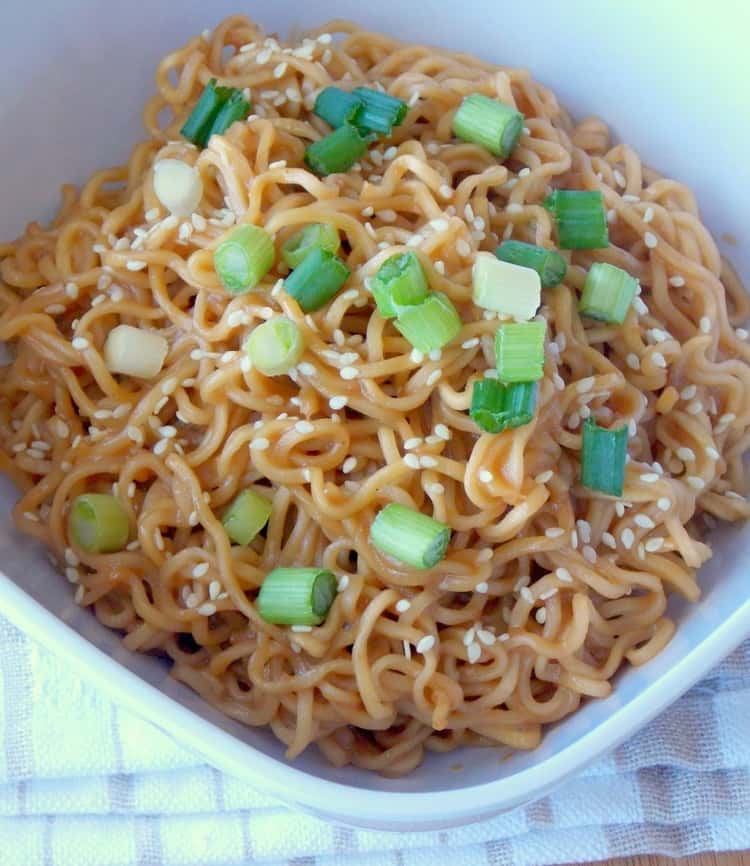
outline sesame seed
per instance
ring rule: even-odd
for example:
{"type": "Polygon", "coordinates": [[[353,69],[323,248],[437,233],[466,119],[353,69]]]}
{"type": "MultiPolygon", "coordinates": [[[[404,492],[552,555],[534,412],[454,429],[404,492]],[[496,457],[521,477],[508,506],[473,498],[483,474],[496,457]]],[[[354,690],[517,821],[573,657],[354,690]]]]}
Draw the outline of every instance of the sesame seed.
{"type": "Polygon", "coordinates": [[[126,429],[126,435],[133,441],[138,445],[142,445],[144,441],[144,437],[142,431],[138,428],[134,426],[128,426],[126,429]]]}
{"type": "Polygon", "coordinates": [[[200,605],[197,609],[197,613],[204,616],[210,616],[216,613],[216,605],[210,602],[207,602],[200,605]]]}
{"type": "Polygon", "coordinates": [[[616,541],[614,537],[611,533],[605,531],[602,534],[602,543],[606,546],[612,549],[616,549],[616,541]]]}
{"type": "Polygon", "coordinates": [[[422,468],[433,468],[437,467],[438,463],[438,459],[428,455],[419,457],[419,463],[422,468]]]}
{"type": "Polygon", "coordinates": [[[582,550],[583,557],[590,563],[594,564],[597,560],[597,555],[595,549],[590,545],[585,545],[582,550]]]}
{"type": "Polygon", "coordinates": [[[647,231],[644,235],[644,241],[647,247],[651,249],[655,248],[658,244],[658,240],[657,236],[652,233],[647,231]]]}
{"type": "Polygon", "coordinates": [[[741,340],[745,340],[748,338],[749,334],[748,330],[741,328],[737,328],[735,332],[737,338],[741,340]]]}
{"type": "Polygon", "coordinates": [[[699,321],[699,327],[702,333],[711,333],[711,323],[710,318],[706,316],[702,316],[699,321]]]}
{"type": "Polygon", "coordinates": [[[404,463],[409,467],[413,469],[420,469],[420,461],[418,455],[411,453],[409,453],[404,456],[404,463]]]}
{"type": "Polygon", "coordinates": [[[354,367],[350,366],[344,366],[339,372],[340,377],[345,380],[352,380],[359,377],[360,374],[358,369],[354,367]]]}
{"type": "Polygon", "coordinates": [[[539,599],[540,601],[544,601],[548,600],[553,597],[558,593],[558,587],[553,587],[540,594],[539,599]]]}
{"type": "Polygon", "coordinates": [[[192,570],[192,576],[195,578],[201,578],[208,572],[209,568],[209,562],[203,562],[196,565],[192,570]]]}
{"type": "Polygon", "coordinates": [[[467,656],[469,663],[476,663],[481,658],[482,650],[479,644],[473,641],[467,648],[467,656]]]}
{"type": "Polygon", "coordinates": [[[164,453],[167,449],[169,445],[169,440],[165,439],[159,439],[155,444],[153,448],[153,453],[158,456],[164,453]]]}
{"type": "Polygon", "coordinates": [[[315,428],[313,424],[306,420],[300,420],[295,423],[294,427],[297,432],[301,434],[308,434],[313,433],[315,428]]]}
{"type": "Polygon", "coordinates": [[[407,640],[402,641],[403,645],[404,655],[407,659],[411,659],[411,645],[407,640]]]}
{"type": "Polygon", "coordinates": [[[161,436],[165,438],[175,438],[177,434],[177,430],[174,426],[170,425],[166,425],[158,428],[158,431],[161,436]]]}
{"type": "Polygon", "coordinates": [[[526,603],[530,604],[534,604],[534,599],[533,595],[531,591],[528,587],[523,587],[520,591],[520,596],[526,603]]]}
{"type": "Polygon", "coordinates": [[[667,368],[667,362],[663,354],[659,352],[655,352],[651,355],[651,359],[654,365],[661,368],[667,368]]]}
{"type": "Polygon", "coordinates": [[[188,519],[188,525],[192,527],[198,525],[199,519],[198,512],[194,510],[189,514],[188,519]]]}
{"type": "Polygon", "coordinates": [[[718,423],[724,425],[728,425],[732,423],[736,420],[736,415],[733,413],[725,413],[718,419],[718,423]]]}
{"type": "Polygon", "coordinates": [[[536,483],[541,484],[545,484],[552,479],[554,474],[552,470],[546,470],[537,475],[534,479],[536,483]]]}
{"type": "Polygon", "coordinates": [[[86,338],[82,337],[75,337],[72,341],[72,347],[80,352],[89,348],[89,342],[86,338]]]}
{"type": "Polygon", "coordinates": [[[649,312],[648,308],[641,298],[637,295],[632,302],[633,307],[639,315],[647,315],[649,312]]]}
{"type": "Polygon", "coordinates": [[[300,373],[306,376],[313,376],[316,372],[316,368],[311,363],[307,362],[302,362],[296,366],[300,373]]]}
{"type": "Polygon", "coordinates": [[[288,66],[287,62],[281,62],[274,68],[273,72],[273,76],[275,79],[279,79],[283,77],[287,70],[288,66]]]}
{"type": "Polygon", "coordinates": [[[646,210],[643,217],[643,222],[649,223],[652,221],[654,213],[653,208],[649,206],[646,210]]]}
{"type": "Polygon", "coordinates": [[[457,241],[456,246],[456,250],[459,256],[464,257],[464,258],[469,256],[471,252],[471,248],[469,244],[465,239],[462,238],[457,241]]]}
{"type": "Polygon", "coordinates": [[[343,462],[342,467],[342,471],[344,474],[348,474],[352,472],[356,467],[358,462],[356,456],[350,456],[343,462]]]}
{"type": "Polygon", "coordinates": [[[640,358],[634,353],[629,353],[626,358],[626,363],[628,367],[634,370],[640,370],[640,358]]]}
{"type": "Polygon", "coordinates": [[[517,214],[523,212],[523,207],[520,203],[512,202],[507,205],[505,210],[509,214],[517,214]]]}
{"type": "Polygon", "coordinates": [[[704,407],[702,401],[694,400],[686,407],[686,411],[691,415],[695,415],[699,414],[703,411],[704,407]]]}
{"type": "Polygon", "coordinates": [[[339,577],[337,587],[338,592],[342,592],[346,590],[349,584],[350,580],[348,575],[343,575],[339,577]]]}
{"type": "Polygon", "coordinates": [[[670,510],[671,506],[671,500],[667,497],[660,497],[657,501],[657,506],[660,510],[665,512],[670,510]]]}
{"type": "Polygon", "coordinates": [[[620,538],[621,542],[626,549],[630,549],[634,542],[634,535],[633,531],[629,528],[625,528],[620,534],[620,538]]]}
{"type": "Polygon", "coordinates": [[[553,384],[555,385],[556,389],[561,391],[565,389],[565,382],[559,374],[555,373],[552,378],[553,384]]]}
{"type": "Polygon", "coordinates": [[[647,540],[644,545],[646,552],[655,552],[659,550],[663,547],[664,543],[664,539],[661,537],[656,537],[647,540]]]}
{"type": "Polygon", "coordinates": [[[476,635],[479,641],[486,646],[493,646],[497,639],[497,636],[490,631],[486,629],[478,629],[476,635]]]}
{"type": "Polygon", "coordinates": [[[475,586],[475,591],[479,594],[487,594],[489,589],[489,585],[486,581],[482,581],[475,586]]]}
{"type": "Polygon", "coordinates": [[[655,528],[655,523],[651,518],[644,514],[636,514],[634,518],[635,524],[640,527],[646,529],[651,529],[655,528]]]}
{"type": "Polygon", "coordinates": [[[514,592],[519,592],[524,587],[529,585],[530,581],[530,575],[524,575],[519,577],[516,581],[514,585],[514,592]]]}
{"type": "Polygon", "coordinates": [[[435,644],[435,637],[432,635],[426,635],[420,639],[415,648],[417,653],[421,654],[425,654],[433,648],[435,644]]]}
{"type": "Polygon", "coordinates": [[[675,275],[669,278],[669,284],[674,287],[681,287],[685,285],[685,279],[680,275],[675,275]]]}
{"type": "Polygon", "coordinates": [[[680,393],[681,399],[686,400],[690,400],[694,398],[697,393],[697,389],[696,385],[692,384],[684,388],[680,393]]]}
{"type": "Polygon", "coordinates": [[[342,395],[338,395],[333,397],[329,399],[329,405],[332,410],[337,411],[343,409],[347,405],[348,401],[347,397],[342,395]]]}
{"type": "Polygon", "coordinates": [[[427,493],[432,496],[437,496],[442,495],[446,492],[444,487],[441,483],[435,482],[428,485],[426,489],[427,493]]]}
{"type": "Polygon", "coordinates": [[[266,450],[270,447],[270,443],[268,439],[263,437],[260,437],[255,439],[251,442],[249,446],[251,450],[260,451],[266,450]]]}
{"type": "Polygon", "coordinates": [[[548,538],[552,539],[560,537],[565,534],[565,530],[560,527],[552,527],[545,530],[545,534],[548,538]]]}
{"type": "Polygon", "coordinates": [[[704,450],[707,456],[711,459],[715,461],[720,460],[720,454],[717,449],[711,446],[706,446],[704,450]]]}
{"type": "Polygon", "coordinates": [[[701,478],[697,476],[687,476],[686,480],[689,486],[698,491],[705,489],[705,481],[701,478]]]}
{"type": "Polygon", "coordinates": [[[404,441],[404,448],[407,450],[412,450],[419,447],[423,444],[423,439],[420,437],[411,437],[404,441]]]}
{"type": "Polygon", "coordinates": [[[426,381],[426,385],[430,387],[436,384],[440,379],[442,375],[442,369],[437,369],[431,372],[426,381]]]}
{"type": "Polygon", "coordinates": [[[476,630],[476,626],[472,626],[464,632],[462,639],[463,644],[468,647],[474,640],[476,630]]]}
{"type": "Polygon", "coordinates": [[[478,346],[480,342],[479,338],[475,337],[467,340],[462,343],[461,348],[464,349],[472,349],[478,346]]]}
{"type": "Polygon", "coordinates": [[[535,614],[535,618],[538,623],[542,624],[546,623],[546,619],[547,615],[546,608],[543,607],[536,610],[535,614]]]}
{"type": "Polygon", "coordinates": [[[680,460],[685,461],[695,461],[695,454],[693,450],[687,447],[681,446],[676,451],[677,456],[680,460]]]}
{"type": "Polygon", "coordinates": [[[159,529],[158,528],[154,530],[153,537],[153,542],[157,549],[161,551],[165,549],[164,540],[159,529]]]}
{"type": "Polygon", "coordinates": [[[657,473],[645,473],[640,475],[640,480],[646,483],[655,483],[659,481],[660,477],[657,473]]]}
{"type": "Polygon", "coordinates": [[[576,390],[579,394],[583,394],[591,391],[595,383],[594,377],[587,377],[577,382],[576,386],[576,390]]]}
{"type": "Polygon", "coordinates": [[[395,606],[396,612],[403,613],[409,610],[411,606],[411,602],[406,599],[400,599],[395,606]]]}

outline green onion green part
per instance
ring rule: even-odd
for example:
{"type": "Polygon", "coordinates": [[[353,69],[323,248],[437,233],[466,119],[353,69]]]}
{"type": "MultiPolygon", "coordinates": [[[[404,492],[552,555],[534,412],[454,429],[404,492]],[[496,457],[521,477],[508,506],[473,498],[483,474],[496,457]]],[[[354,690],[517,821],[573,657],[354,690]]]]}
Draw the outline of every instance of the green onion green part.
{"type": "Polygon", "coordinates": [[[217,87],[216,79],[212,77],[206,85],[204,90],[182,128],[181,133],[184,137],[199,147],[204,147],[208,140],[211,127],[216,116],[235,91],[232,87],[217,87]]]}
{"type": "Polygon", "coordinates": [[[351,273],[346,265],[331,252],[318,246],[310,252],[296,269],[285,279],[284,286],[286,292],[296,299],[301,309],[306,313],[318,310],[330,300],[343,285],[351,273]]]}
{"type": "Polygon", "coordinates": [[[91,553],[109,553],[123,550],[128,543],[129,531],[129,521],[127,511],[117,498],[108,494],[92,494],[78,495],[71,505],[68,522],[69,535],[77,547],[91,553]]]}
{"type": "Polygon", "coordinates": [[[537,313],[541,300],[541,281],[539,275],[535,270],[500,260],[489,252],[478,252],[472,270],[473,300],[476,305],[484,309],[494,311],[521,321],[529,320],[537,313]]]}
{"type": "Polygon", "coordinates": [[[230,539],[240,545],[248,545],[263,528],[266,524],[271,514],[272,504],[270,500],[251,489],[247,489],[240,492],[225,511],[222,517],[222,523],[230,539]]]}
{"type": "Polygon", "coordinates": [[[544,346],[546,323],[539,321],[518,323],[509,323],[501,325],[496,333],[495,348],[499,379],[504,383],[533,382],[542,378],[545,355],[544,346]]]}
{"type": "Polygon", "coordinates": [[[581,464],[581,481],[584,487],[609,495],[617,497],[622,497],[625,473],[628,434],[626,425],[613,431],[601,427],[591,418],[587,418],[583,427],[581,464]]]}
{"type": "Polygon", "coordinates": [[[313,567],[279,567],[267,574],[261,586],[257,601],[257,610],[261,618],[267,622],[279,625],[300,625],[313,626],[321,624],[328,613],[337,593],[337,580],[330,571],[313,567]]]}
{"type": "Polygon", "coordinates": [[[567,269],[567,262],[557,251],[514,240],[506,240],[501,243],[495,254],[499,260],[535,270],[540,275],[542,288],[550,288],[556,286],[564,279],[567,269]]]}
{"type": "Polygon", "coordinates": [[[381,265],[370,285],[372,293],[375,299],[378,311],[383,318],[392,318],[397,316],[408,307],[419,304],[428,297],[428,285],[424,270],[418,257],[412,250],[392,256],[381,265]]]}
{"type": "Polygon", "coordinates": [[[414,348],[422,352],[427,352],[441,348],[458,336],[462,327],[462,322],[455,307],[449,298],[441,293],[430,294],[422,303],[404,309],[395,321],[395,326],[414,348]]]}
{"type": "Polygon", "coordinates": [[[353,122],[362,132],[374,132],[386,135],[391,133],[392,127],[400,125],[403,121],[408,111],[408,106],[406,102],[387,93],[364,87],[359,87],[354,90],[352,95],[359,99],[361,104],[361,109],[355,114],[353,122]]]}
{"type": "Polygon", "coordinates": [[[470,410],[470,416],[483,432],[498,433],[508,429],[526,425],[532,420],[535,410],[537,394],[537,382],[522,382],[505,385],[494,379],[482,379],[474,382],[470,410]]]}
{"type": "Polygon", "coordinates": [[[324,176],[334,173],[339,173],[348,171],[356,161],[362,157],[373,139],[370,135],[363,134],[353,125],[346,123],[328,135],[308,145],[305,154],[305,162],[312,171],[319,176],[324,176]]]}
{"type": "Polygon", "coordinates": [[[638,289],[638,281],[624,270],[608,263],[593,263],[587,275],[579,304],[580,313],[589,317],[610,323],[623,324],[638,289]]]}
{"type": "Polygon", "coordinates": [[[265,376],[274,376],[286,374],[297,364],[304,350],[304,342],[299,328],[295,322],[284,316],[276,316],[259,325],[252,331],[245,345],[245,349],[254,367],[265,376]]]}
{"type": "Polygon", "coordinates": [[[430,569],[443,559],[451,537],[450,527],[422,513],[396,503],[390,503],[378,513],[370,528],[370,541],[378,550],[415,569],[430,569]]]}
{"type": "Polygon", "coordinates": [[[207,142],[212,135],[217,135],[222,134],[236,121],[245,119],[250,113],[250,104],[241,91],[235,89],[227,101],[223,104],[214,118],[208,130],[206,140],[207,142]]]}
{"type": "Polygon", "coordinates": [[[332,253],[336,253],[340,246],[340,237],[337,229],[333,225],[326,223],[308,224],[288,238],[281,247],[281,255],[288,266],[293,269],[299,266],[307,255],[315,248],[320,247],[332,253]]]}
{"type": "Polygon", "coordinates": [[[607,221],[602,193],[597,190],[555,190],[544,201],[544,207],[554,215],[557,225],[559,246],[564,249],[595,249],[607,247],[609,243],[607,221]]]}
{"type": "Polygon", "coordinates": [[[273,266],[275,259],[274,243],[270,235],[262,228],[246,224],[238,227],[230,235],[228,239],[219,244],[214,253],[214,264],[216,272],[223,286],[232,294],[241,294],[254,288],[273,266]]]}
{"type": "Polygon", "coordinates": [[[453,132],[460,139],[483,146],[493,154],[503,159],[507,158],[516,146],[524,127],[524,117],[517,109],[478,93],[474,93],[464,98],[453,119],[453,132]]]}
{"type": "Polygon", "coordinates": [[[356,95],[334,86],[330,86],[323,89],[316,99],[313,110],[314,114],[327,122],[330,126],[337,128],[348,122],[353,124],[355,118],[361,111],[363,103],[356,95]]]}

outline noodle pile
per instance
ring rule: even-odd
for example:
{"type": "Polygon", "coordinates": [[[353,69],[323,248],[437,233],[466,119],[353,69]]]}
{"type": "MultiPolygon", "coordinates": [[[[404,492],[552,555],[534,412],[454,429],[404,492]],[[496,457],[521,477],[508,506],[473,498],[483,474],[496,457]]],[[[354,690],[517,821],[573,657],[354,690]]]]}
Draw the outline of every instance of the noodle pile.
{"type": "Polygon", "coordinates": [[[279,44],[243,17],[232,17],[161,61],[157,94],[144,109],[149,138],[136,146],[127,165],[97,171],[80,191],[65,186],[61,211],[49,228],[32,222],[18,241],[0,246],[0,337],[14,353],[0,380],[0,465],[23,492],[14,512],[19,527],[49,547],[75,588],[75,597],[135,650],[167,654],[174,674],[227,714],[249,725],[269,725],[293,758],[312,742],[336,765],[352,764],[390,774],[408,773],[431,751],[472,744],[534,748],[545,725],[572,713],[584,697],[605,697],[620,666],[646,663],[670,640],[675,627],[665,613],[669,592],[697,600],[696,570],[712,553],[702,538],[715,522],[748,518],[741,459],[749,443],[750,350],[740,326],[750,309],[739,282],[723,263],[688,189],[645,166],[627,144],[612,145],[606,124],[590,117],[576,125],[529,73],[363,31],[348,22],[334,21],[294,45],[279,44]],[[564,283],[544,292],[541,313],[548,323],[545,370],[533,423],[497,435],[482,434],[468,415],[473,382],[494,366],[493,336],[499,321],[471,303],[471,268],[475,254],[511,237],[548,247],[554,238],[552,217],[540,204],[552,187],[603,191],[612,241],[607,249],[563,253],[570,264],[564,283]],[[263,226],[280,245],[298,226],[325,221],[338,227],[351,278],[330,304],[306,316],[278,283],[286,271],[280,259],[256,291],[234,297],[221,289],[211,252],[236,222],[263,226]],[[311,111],[318,90],[336,81],[382,87],[409,103],[407,119],[348,173],[318,179],[303,166],[304,147],[329,130],[311,111]],[[452,298],[465,324],[457,341],[423,358],[376,312],[365,282],[389,256],[408,249],[418,252],[432,288],[452,298]],[[313,565],[333,570],[339,580],[338,597],[321,627],[279,627],[260,620],[254,601],[265,574],[278,565],[313,565]],[[390,501],[419,509],[454,529],[447,557],[429,572],[409,570],[378,552],[367,540],[374,514],[390,501]],[[451,117],[463,97],[477,91],[518,107],[527,120],[519,145],[503,165],[482,148],[452,138],[451,117]],[[134,540],[120,553],[85,554],[67,539],[67,510],[77,494],[113,491],[127,507],[134,540]],[[579,486],[582,421],[629,425],[629,459],[622,501],[579,486]],[[209,78],[250,91],[253,114],[199,151],[178,132],[209,78]],[[614,263],[638,278],[643,289],[622,327],[581,319],[576,300],[593,261],[614,263]],[[121,322],[156,330],[169,341],[169,353],[158,379],[112,378],[101,356],[107,333],[121,322]],[[289,376],[266,378],[247,364],[242,347],[253,327],[281,311],[303,331],[306,353],[289,376]],[[199,169],[206,194],[192,218],[169,217],[154,194],[152,165],[169,156],[199,169]],[[268,530],[247,546],[231,545],[220,521],[221,510],[248,486],[273,498],[268,530]]]}

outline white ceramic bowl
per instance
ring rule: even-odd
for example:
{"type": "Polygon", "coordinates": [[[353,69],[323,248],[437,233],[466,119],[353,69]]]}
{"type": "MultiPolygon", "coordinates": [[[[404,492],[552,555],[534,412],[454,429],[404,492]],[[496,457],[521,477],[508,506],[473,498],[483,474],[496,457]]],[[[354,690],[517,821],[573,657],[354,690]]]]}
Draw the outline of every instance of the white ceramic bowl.
{"type": "MultiPolygon", "coordinates": [[[[364,4],[323,0],[307,5],[287,0],[254,3],[147,0],[113,3],[106,0],[36,0],[32,24],[24,0],[5,0],[4,13],[5,46],[0,91],[1,239],[15,236],[27,220],[51,215],[61,181],[82,181],[94,168],[122,161],[141,132],[139,116],[159,58],[194,33],[242,7],[271,30],[346,15],[407,38],[452,46],[509,64],[527,66],[577,114],[600,113],[655,166],[693,185],[714,233],[741,236],[750,219],[747,143],[750,139],[750,111],[738,104],[745,62],[734,0],[685,5],[674,0],[632,0],[627,4],[541,1],[512,5],[424,0],[412,6],[393,0],[364,4]]],[[[705,599],[692,607],[674,599],[670,607],[680,626],[675,639],[659,657],[644,668],[624,671],[611,698],[590,703],[551,730],[538,750],[501,759],[493,749],[432,756],[409,777],[393,781],[352,769],[333,770],[311,749],[292,766],[283,761],[281,745],[265,730],[248,729],[217,714],[186,688],[170,679],[162,661],[124,651],[116,637],[73,603],[69,583],[52,569],[42,550],[12,530],[8,513],[15,494],[7,479],[0,482],[0,606],[5,614],[123,705],[149,719],[201,753],[212,764],[285,801],[325,817],[363,826],[390,829],[433,829],[478,820],[534,798],[620,742],[662,710],[750,633],[750,587],[743,559],[750,551],[750,526],[721,529],[714,538],[716,555],[700,573],[705,599]],[[460,761],[462,772],[449,769],[460,761]]],[[[747,279],[750,275],[748,246],[726,249],[747,279]]]]}

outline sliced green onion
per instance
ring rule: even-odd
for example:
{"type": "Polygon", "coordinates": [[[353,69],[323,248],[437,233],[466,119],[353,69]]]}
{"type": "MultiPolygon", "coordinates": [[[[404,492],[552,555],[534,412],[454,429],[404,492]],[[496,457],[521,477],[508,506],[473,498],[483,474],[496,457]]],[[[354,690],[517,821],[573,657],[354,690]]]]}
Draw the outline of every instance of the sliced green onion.
{"type": "Polygon", "coordinates": [[[587,275],[579,304],[581,313],[592,318],[612,323],[622,324],[638,290],[638,281],[624,270],[608,263],[593,263],[587,275]]]}
{"type": "Polygon", "coordinates": [[[346,265],[330,251],[317,247],[308,254],[297,268],[285,279],[284,286],[287,293],[296,299],[303,312],[314,312],[328,302],[343,285],[351,273],[346,265]]]}
{"type": "Polygon", "coordinates": [[[581,483],[587,488],[618,497],[622,496],[625,474],[628,434],[626,425],[615,430],[605,429],[597,425],[593,418],[588,418],[584,424],[583,430],[581,464],[581,483]]]}
{"type": "Polygon", "coordinates": [[[427,352],[441,348],[454,339],[461,332],[462,322],[455,307],[449,298],[441,293],[430,294],[422,303],[404,309],[395,321],[395,326],[414,348],[422,352],[427,352]]]}
{"type": "Polygon", "coordinates": [[[227,240],[222,242],[214,251],[214,266],[222,285],[233,294],[243,293],[254,288],[273,266],[275,259],[274,243],[270,235],[263,228],[246,224],[240,226],[233,231],[227,240]]]}
{"type": "Polygon", "coordinates": [[[542,378],[544,362],[544,342],[546,330],[546,323],[538,321],[518,323],[509,323],[501,325],[496,334],[495,348],[499,378],[503,383],[528,382],[536,381],[542,378]]]}
{"type": "Polygon", "coordinates": [[[76,497],[71,506],[68,523],[69,534],[76,546],[90,553],[106,553],[119,551],[125,548],[129,535],[129,521],[127,512],[122,504],[114,496],[107,494],[84,494],[76,497]]]}
{"type": "Polygon", "coordinates": [[[495,252],[497,258],[503,261],[535,270],[540,275],[542,288],[549,288],[557,285],[564,279],[567,269],[567,262],[557,251],[514,240],[507,240],[502,242],[495,252]]]}
{"type": "Polygon", "coordinates": [[[428,285],[424,270],[418,257],[414,252],[409,251],[391,257],[384,262],[371,282],[371,290],[376,302],[378,311],[383,318],[392,318],[399,315],[405,308],[420,303],[428,297],[428,285]]]}
{"type": "Polygon", "coordinates": [[[525,321],[535,316],[541,301],[541,281],[539,275],[535,270],[500,260],[489,252],[479,252],[476,256],[472,271],[473,293],[474,303],[481,308],[497,312],[521,321],[525,321]]]}
{"type": "Polygon", "coordinates": [[[536,404],[537,390],[537,382],[522,382],[505,385],[494,379],[482,379],[475,382],[473,386],[470,416],[484,432],[499,433],[504,430],[526,425],[532,420],[536,404]]]}
{"type": "Polygon", "coordinates": [[[602,193],[597,190],[555,190],[544,201],[544,207],[554,215],[557,225],[559,246],[564,249],[592,249],[603,248],[609,245],[607,220],[602,193]]]}
{"type": "Polygon", "coordinates": [[[337,580],[330,571],[313,567],[279,567],[267,574],[261,586],[257,601],[257,607],[260,617],[267,622],[282,625],[318,625],[323,622],[337,594],[337,580]]]}
{"type": "Polygon", "coordinates": [[[357,87],[352,94],[361,101],[361,110],[356,113],[353,121],[357,127],[366,132],[371,131],[387,135],[391,133],[392,127],[398,126],[403,122],[408,110],[408,106],[406,102],[387,93],[364,87],[357,87]]]}
{"type": "Polygon", "coordinates": [[[443,559],[451,537],[450,527],[422,513],[396,503],[390,503],[378,513],[370,528],[370,541],[378,550],[415,569],[430,569],[443,559]]]}
{"type": "Polygon", "coordinates": [[[182,128],[181,133],[185,138],[200,147],[204,147],[208,141],[209,131],[216,116],[235,91],[232,87],[217,87],[215,78],[211,78],[206,85],[204,90],[182,128]]]}
{"type": "Polygon", "coordinates": [[[340,246],[340,236],[335,226],[327,223],[317,223],[307,225],[288,238],[281,247],[281,255],[288,266],[293,269],[299,266],[307,255],[315,248],[320,247],[332,253],[336,253],[340,246]]]}
{"type": "Polygon", "coordinates": [[[248,545],[263,528],[269,519],[272,509],[272,501],[252,490],[248,489],[240,492],[222,515],[222,523],[230,539],[239,545],[248,545]]]}
{"type": "Polygon", "coordinates": [[[239,90],[235,90],[230,97],[219,110],[209,127],[206,140],[208,141],[212,135],[216,135],[223,134],[234,122],[246,118],[250,112],[250,103],[239,90]]]}
{"type": "Polygon", "coordinates": [[[321,118],[334,128],[338,128],[345,123],[354,121],[355,116],[361,111],[363,104],[358,96],[334,86],[330,86],[323,89],[316,99],[313,110],[314,114],[321,118]]]}
{"type": "Polygon", "coordinates": [[[356,161],[363,156],[372,140],[372,136],[363,134],[353,125],[346,123],[328,135],[308,145],[305,154],[305,161],[308,167],[316,174],[321,176],[348,171],[356,161]]]}
{"type": "Polygon", "coordinates": [[[453,119],[453,132],[457,137],[469,142],[480,145],[502,159],[507,158],[516,146],[524,127],[524,117],[517,109],[478,93],[474,93],[464,98],[453,119]]]}
{"type": "Polygon", "coordinates": [[[245,349],[254,367],[266,376],[274,376],[286,374],[299,360],[304,350],[304,342],[299,328],[295,322],[284,316],[276,316],[259,325],[252,331],[245,345],[245,349]]]}

